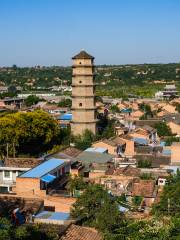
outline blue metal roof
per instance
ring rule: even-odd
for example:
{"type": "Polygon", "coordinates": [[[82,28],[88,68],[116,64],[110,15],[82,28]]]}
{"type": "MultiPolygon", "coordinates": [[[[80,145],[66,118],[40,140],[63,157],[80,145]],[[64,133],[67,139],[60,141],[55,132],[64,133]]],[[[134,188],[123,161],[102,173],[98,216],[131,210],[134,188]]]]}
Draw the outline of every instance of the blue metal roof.
{"type": "Polygon", "coordinates": [[[103,153],[107,152],[107,148],[97,147],[93,148],[92,146],[92,148],[88,148],[84,151],[90,152],[94,152],[103,153]]]}
{"type": "Polygon", "coordinates": [[[160,146],[165,146],[166,142],[162,141],[160,142],[160,146]]]}
{"type": "Polygon", "coordinates": [[[45,175],[49,173],[49,172],[63,164],[64,164],[64,160],[58,159],[52,158],[54,159],[50,159],[46,161],[45,161],[39,165],[26,172],[19,177],[35,178],[40,178],[45,175]]]}
{"type": "Polygon", "coordinates": [[[52,182],[55,178],[56,180],[56,177],[55,176],[50,174],[46,174],[45,176],[41,177],[41,180],[48,183],[52,182]]]}
{"type": "Polygon", "coordinates": [[[60,212],[56,212],[44,211],[40,213],[35,216],[35,218],[39,218],[54,220],[68,220],[70,218],[70,214],[68,213],[60,212]]]}
{"type": "Polygon", "coordinates": [[[171,155],[171,150],[169,149],[163,149],[162,154],[165,155],[171,155]]]}
{"type": "Polygon", "coordinates": [[[143,145],[147,145],[148,143],[148,141],[146,139],[142,138],[133,138],[133,141],[139,144],[143,145]]]}
{"type": "Polygon", "coordinates": [[[72,114],[70,113],[66,113],[62,115],[61,115],[58,117],[56,118],[59,120],[65,120],[69,121],[72,120],[72,114]]]}
{"type": "Polygon", "coordinates": [[[126,109],[122,109],[121,112],[122,113],[131,113],[132,111],[132,109],[130,108],[124,108],[126,109]]]}

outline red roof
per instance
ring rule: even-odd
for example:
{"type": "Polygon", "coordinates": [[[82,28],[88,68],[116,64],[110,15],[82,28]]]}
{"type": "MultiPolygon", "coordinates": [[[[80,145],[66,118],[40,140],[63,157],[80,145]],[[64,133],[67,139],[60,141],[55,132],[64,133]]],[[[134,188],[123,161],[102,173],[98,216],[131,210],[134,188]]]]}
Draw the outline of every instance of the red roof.
{"type": "Polygon", "coordinates": [[[139,180],[132,183],[132,196],[136,196],[149,197],[153,197],[153,195],[155,188],[155,184],[154,180],[139,180]]]}
{"type": "Polygon", "coordinates": [[[96,230],[92,228],[85,227],[79,226],[73,224],[73,225],[70,226],[63,237],[62,236],[62,240],[103,240],[102,235],[96,230]]]}

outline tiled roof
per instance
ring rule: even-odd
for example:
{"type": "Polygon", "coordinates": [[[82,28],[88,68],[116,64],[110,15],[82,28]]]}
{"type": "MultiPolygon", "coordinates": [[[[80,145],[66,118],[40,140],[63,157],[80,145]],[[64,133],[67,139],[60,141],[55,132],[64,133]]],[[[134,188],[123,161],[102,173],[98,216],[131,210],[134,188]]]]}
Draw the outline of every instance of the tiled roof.
{"type": "Polygon", "coordinates": [[[117,145],[124,145],[126,143],[125,140],[124,140],[119,137],[115,137],[109,140],[112,140],[113,143],[117,145]]]}
{"type": "Polygon", "coordinates": [[[139,180],[135,182],[133,182],[132,187],[132,196],[138,196],[149,197],[153,197],[153,195],[155,188],[155,182],[152,180],[139,180]]]}
{"type": "Polygon", "coordinates": [[[140,170],[137,168],[130,166],[125,166],[127,167],[123,167],[114,169],[115,168],[110,168],[106,171],[106,175],[112,175],[119,176],[117,175],[131,176],[135,177],[140,175],[140,170]]]}
{"type": "Polygon", "coordinates": [[[83,50],[78,54],[76,55],[71,59],[94,59],[94,57],[90,55],[86,52],[83,50]]]}
{"type": "Polygon", "coordinates": [[[42,160],[35,158],[9,158],[7,159],[6,159],[4,164],[6,168],[7,167],[15,167],[28,168],[32,168],[40,164],[41,162],[42,164],[42,160]]]}
{"type": "Polygon", "coordinates": [[[71,157],[77,157],[82,151],[76,148],[72,147],[69,147],[67,148],[61,152],[71,157]]]}
{"type": "Polygon", "coordinates": [[[97,232],[97,230],[90,228],[74,225],[71,225],[68,229],[65,234],[61,239],[62,240],[101,240],[103,239],[101,234],[97,232]]]}
{"type": "Polygon", "coordinates": [[[115,143],[111,140],[108,139],[104,139],[101,141],[111,146],[115,146],[114,147],[118,144],[115,143]]]}

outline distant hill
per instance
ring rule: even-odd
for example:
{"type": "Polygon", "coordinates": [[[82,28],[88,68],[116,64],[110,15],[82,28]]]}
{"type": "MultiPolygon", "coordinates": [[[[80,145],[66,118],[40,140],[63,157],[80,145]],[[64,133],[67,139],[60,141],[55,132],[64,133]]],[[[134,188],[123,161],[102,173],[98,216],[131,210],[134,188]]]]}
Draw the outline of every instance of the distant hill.
{"type": "MultiPolygon", "coordinates": [[[[148,86],[148,85],[152,85],[153,89],[158,90],[162,88],[163,84],[170,83],[175,83],[179,88],[180,80],[180,63],[173,63],[169,64],[150,64],[128,65],[100,65],[96,66],[96,82],[102,87],[97,87],[97,95],[112,95],[118,91],[118,96],[126,95],[124,91],[133,87],[137,90],[148,86]],[[110,93],[113,89],[113,94],[110,93]]],[[[42,88],[47,89],[53,86],[71,85],[71,77],[72,71],[71,67],[60,67],[56,66],[48,67],[42,67],[38,66],[29,68],[20,68],[13,64],[13,67],[8,67],[0,68],[0,86],[11,86],[9,85],[21,86],[25,91],[35,89],[42,88]]],[[[139,95],[138,91],[130,90],[130,93],[139,95]]],[[[144,95],[151,96],[152,93],[144,95]]]]}

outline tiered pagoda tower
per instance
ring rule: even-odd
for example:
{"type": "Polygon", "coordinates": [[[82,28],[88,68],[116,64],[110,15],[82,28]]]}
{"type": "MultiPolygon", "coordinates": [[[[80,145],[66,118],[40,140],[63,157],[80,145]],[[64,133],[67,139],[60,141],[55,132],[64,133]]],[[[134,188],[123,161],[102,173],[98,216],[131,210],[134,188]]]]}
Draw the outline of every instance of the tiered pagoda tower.
{"type": "Polygon", "coordinates": [[[96,116],[95,95],[95,91],[94,76],[95,78],[94,69],[94,57],[93,57],[84,51],[81,51],[81,52],[72,58],[73,62],[72,69],[72,115],[71,130],[74,135],[82,134],[86,129],[92,130],[91,131],[95,134],[96,132],[96,121],[97,123],[96,116]]]}

